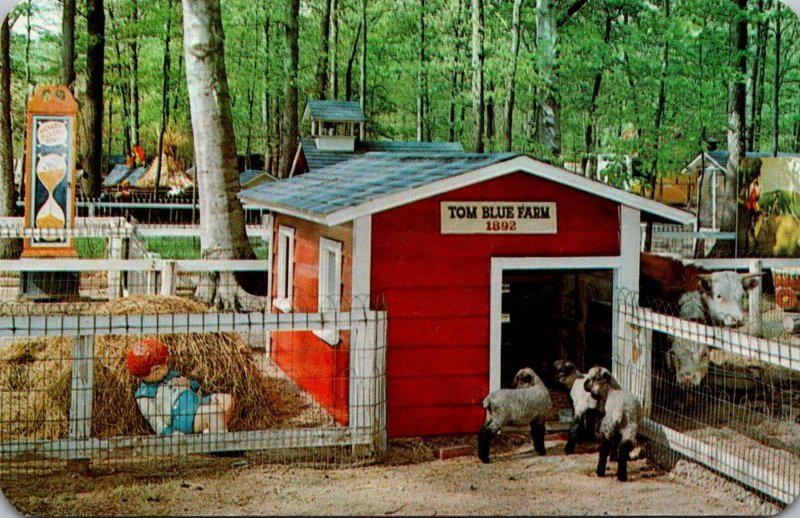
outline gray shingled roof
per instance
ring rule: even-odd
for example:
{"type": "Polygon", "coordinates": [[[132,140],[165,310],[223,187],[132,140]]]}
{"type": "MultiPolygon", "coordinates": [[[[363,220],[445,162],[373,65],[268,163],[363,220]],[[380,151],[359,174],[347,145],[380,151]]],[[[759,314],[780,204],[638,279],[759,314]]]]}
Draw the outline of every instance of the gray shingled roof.
{"type": "Polygon", "coordinates": [[[280,181],[248,189],[239,193],[239,197],[251,204],[272,208],[280,212],[281,208],[288,209],[319,217],[324,217],[337,211],[356,206],[397,193],[417,188],[436,181],[455,176],[511,159],[520,155],[516,153],[483,154],[467,153],[444,154],[440,153],[386,153],[374,152],[363,154],[319,170],[280,181]]]}
{"type": "Polygon", "coordinates": [[[103,187],[113,187],[117,185],[128,177],[133,172],[133,168],[131,168],[124,164],[117,164],[108,174],[103,181],[102,184],[103,187]]]}
{"type": "Polygon", "coordinates": [[[318,151],[314,138],[302,138],[301,142],[304,155],[310,171],[315,171],[351,159],[360,154],[368,152],[429,153],[465,153],[461,142],[412,142],[387,140],[375,141],[356,141],[354,153],[335,151],[318,151]]]}
{"type": "Polygon", "coordinates": [[[359,103],[352,101],[326,100],[308,100],[303,118],[311,117],[312,120],[322,121],[345,122],[361,122],[368,121],[359,103]]]}

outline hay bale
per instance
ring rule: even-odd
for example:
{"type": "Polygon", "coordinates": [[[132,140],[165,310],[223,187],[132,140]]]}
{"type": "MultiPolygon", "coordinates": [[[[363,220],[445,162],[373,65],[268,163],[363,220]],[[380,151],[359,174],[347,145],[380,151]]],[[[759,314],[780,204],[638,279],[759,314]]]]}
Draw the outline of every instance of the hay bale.
{"type": "MultiPolygon", "coordinates": [[[[228,427],[232,431],[255,430],[277,428],[306,409],[309,404],[287,387],[290,382],[265,376],[259,368],[253,351],[239,334],[232,333],[193,333],[181,334],[110,336],[97,336],[95,342],[94,395],[92,421],[92,437],[149,434],[153,433],[139,411],[133,396],[139,381],[127,372],[125,356],[129,345],[145,337],[159,338],[170,350],[169,367],[200,382],[202,394],[221,392],[232,394],[236,400],[234,415],[228,427]]],[[[0,433],[4,439],[21,438],[52,439],[66,436],[70,394],[72,339],[63,337],[18,340],[0,350],[0,433]]],[[[198,313],[207,311],[207,307],[193,300],[176,297],[136,296],[83,307],[81,312],[117,315],[168,313],[198,313]]],[[[72,313],[71,308],[48,305],[47,312],[72,313]]],[[[21,304],[18,314],[33,314],[30,308],[21,304]]]]}

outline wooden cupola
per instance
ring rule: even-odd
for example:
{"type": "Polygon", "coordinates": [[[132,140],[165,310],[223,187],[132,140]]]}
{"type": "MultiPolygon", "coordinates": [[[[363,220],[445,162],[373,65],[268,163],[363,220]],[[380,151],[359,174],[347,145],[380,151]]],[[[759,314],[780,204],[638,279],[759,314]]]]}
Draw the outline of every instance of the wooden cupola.
{"type": "Polygon", "coordinates": [[[315,140],[318,150],[353,152],[355,147],[355,140],[362,130],[367,119],[359,103],[352,101],[324,100],[308,100],[302,120],[310,120],[311,126],[311,135],[315,140]]]}

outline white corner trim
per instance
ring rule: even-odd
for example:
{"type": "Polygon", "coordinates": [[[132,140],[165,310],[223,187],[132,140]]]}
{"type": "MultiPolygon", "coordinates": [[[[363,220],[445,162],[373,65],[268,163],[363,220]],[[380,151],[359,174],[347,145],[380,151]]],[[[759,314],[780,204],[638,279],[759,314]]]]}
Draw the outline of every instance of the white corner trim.
{"type": "Polygon", "coordinates": [[[351,286],[351,299],[354,303],[363,301],[366,308],[370,307],[371,285],[371,251],[372,215],[366,215],[354,220],[353,225],[352,273],[351,286]]]}

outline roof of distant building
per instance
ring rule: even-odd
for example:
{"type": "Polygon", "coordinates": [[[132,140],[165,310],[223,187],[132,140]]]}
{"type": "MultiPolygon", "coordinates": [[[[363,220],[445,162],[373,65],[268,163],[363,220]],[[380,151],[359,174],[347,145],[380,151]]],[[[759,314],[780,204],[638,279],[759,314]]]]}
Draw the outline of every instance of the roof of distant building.
{"type": "Polygon", "coordinates": [[[303,118],[310,118],[316,121],[343,122],[365,122],[367,119],[359,103],[352,101],[330,100],[308,100],[303,118]]]}
{"type": "Polygon", "coordinates": [[[383,140],[371,141],[355,141],[355,152],[330,151],[318,149],[314,138],[302,138],[301,143],[302,152],[310,172],[349,160],[361,154],[369,152],[418,153],[428,154],[435,153],[457,154],[465,152],[461,142],[426,142],[383,140]]]}

